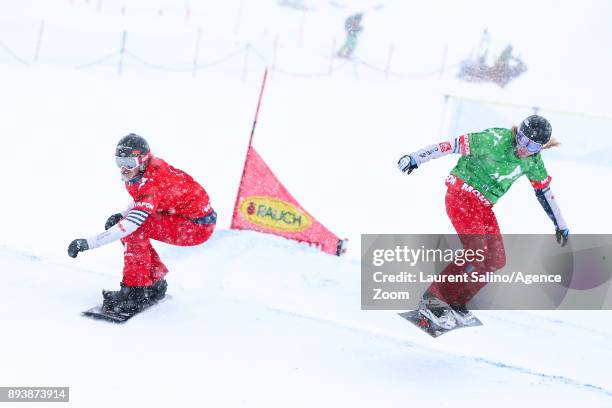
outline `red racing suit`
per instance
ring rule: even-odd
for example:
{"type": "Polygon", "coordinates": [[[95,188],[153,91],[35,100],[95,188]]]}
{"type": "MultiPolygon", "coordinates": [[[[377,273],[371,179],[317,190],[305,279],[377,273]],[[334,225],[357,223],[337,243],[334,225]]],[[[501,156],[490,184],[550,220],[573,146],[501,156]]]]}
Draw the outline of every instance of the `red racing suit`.
{"type": "Polygon", "coordinates": [[[208,195],[204,188],[186,173],[171,166],[161,159],[153,157],[148,166],[139,178],[126,182],[126,188],[134,201],[123,214],[124,218],[109,230],[95,237],[87,239],[91,249],[120,239],[124,246],[124,258],[123,283],[128,286],[148,286],[165,276],[168,271],[149,241],[152,239],[179,246],[191,246],[201,244],[209,239],[215,229],[216,215],[211,206],[208,195]]]}
{"type": "MultiPolygon", "coordinates": [[[[453,184],[447,180],[448,189],[445,198],[446,212],[462,243],[464,250],[479,251],[483,255],[484,261],[459,266],[451,261],[440,275],[459,275],[465,272],[470,273],[474,272],[478,273],[493,272],[502,268],[507,263],[503,241],[492,204],[486,198],[482,200],[482,195],[474,194],[474,191],[468,188],[462,188],[465,184],[462,180],[455,178],[453,184]]],[[[430,292],[447,303],[461,305],[467,304],[486,283],[478,282],[452,283],[445,281],[433,283],[429,288],[430,292]]]]}

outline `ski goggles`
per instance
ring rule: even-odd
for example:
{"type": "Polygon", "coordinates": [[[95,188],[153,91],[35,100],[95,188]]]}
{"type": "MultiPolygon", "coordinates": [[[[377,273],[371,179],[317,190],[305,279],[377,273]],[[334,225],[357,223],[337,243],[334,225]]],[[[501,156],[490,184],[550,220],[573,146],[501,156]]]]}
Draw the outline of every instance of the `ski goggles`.
{"type": "Polygon", "coordinates": [[[517,130],[516,139],[518,146],[526,148],[529,153],[537,153],[542,150],[543,145],[534,141],[530,139],[523,133],[519,130],[517,130]]]}
{"type": "Polygon", "coordinates": [[[124,157],[116,156],[116,163],[119,168],[129,169],[133,169],[141,165],[146,159],[150,157],[149,154],[142,156],[132,156],[124,157]]]}

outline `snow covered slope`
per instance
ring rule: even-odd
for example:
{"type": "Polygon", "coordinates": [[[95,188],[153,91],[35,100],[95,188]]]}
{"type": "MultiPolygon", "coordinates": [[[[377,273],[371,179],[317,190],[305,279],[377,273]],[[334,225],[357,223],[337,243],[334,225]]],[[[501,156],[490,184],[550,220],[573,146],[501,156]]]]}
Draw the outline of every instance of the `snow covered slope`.
{"type": "Polygon", "coordinates": [[[596,314],[582,314],[579,323],[522,312],[478,312],[485,326],[451,333],[434,341],[391,312],[359,311],[359,263],[328,256],[282,239],[246,232],[219,231],[208,245],[194,248],[162,247],[160,253],[172,270],[170,281],[171,298],[121,326],[82,318],[78,312],[100,301],[99,289],[116,287],[120,269],[103,266],[86,270],[63,258],[42,257],[1,246],[0,255],[5,272],[0,307],[3,313],[1,385],[38,384],[71,386],[71,406],[83,407],[136,404],[141,405],[285,406],[380,405],[407,403],[416,405],[463,406],[478,400],[478,406],[536,406],[555,402],[555,406],[610,406],[612,399],[612,377],[605,362],[612,359],[611,328],[600,328],[596,314]]]}

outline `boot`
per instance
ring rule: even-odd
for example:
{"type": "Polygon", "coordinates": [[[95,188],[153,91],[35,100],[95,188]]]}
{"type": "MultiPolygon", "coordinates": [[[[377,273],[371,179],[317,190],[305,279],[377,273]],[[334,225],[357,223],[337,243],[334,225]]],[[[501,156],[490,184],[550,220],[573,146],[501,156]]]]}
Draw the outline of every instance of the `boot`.
{"type": "Polygon", "coordinates": [[[104,302],[102,306],[103,310],[112,311],[119,313],[126,313],[131,314],[138,313],[150,304],[146,287],[129,287],[122,283],[120,291],[103,291],[104,302]]]}
{"type": "Polygon", "coordinates": [[[468,325],[472,323],[475,319],[475,315],[471,311],[467,309],[466,305],[453,304],[451,307],[452,313],[456,320],[458,324],[463,325],[468,325]]]}
{"type": "Polygon", "coordinates": [[[445,302],[439,299],[427,291],[426,290],[421,300],[419,306],[419,313],[424,316],[437,325],[444,329],[450,330],[454,328],[457,324],[452,308],[445,302]]]}
{"type": "Polygon", "coordinates": [[[155,302],[159,301],[164,298],[167,290],[167,283],[165,279],[160,279],[147,288],[148,297],[151,302],[155,302]]]}

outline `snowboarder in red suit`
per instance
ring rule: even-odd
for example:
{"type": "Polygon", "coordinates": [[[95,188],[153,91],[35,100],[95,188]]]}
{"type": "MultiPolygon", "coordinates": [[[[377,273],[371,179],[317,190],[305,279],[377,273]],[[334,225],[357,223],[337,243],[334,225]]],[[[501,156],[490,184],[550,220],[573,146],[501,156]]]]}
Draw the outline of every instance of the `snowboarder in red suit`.
{"type": "Polygon", "coordinates": [[[105,232],[93,237],[73,240],[69,245],[68,254],[74,258],[79,252],[96,248],[120,239],[124,246],[124,262],[123,277],[120,291],[103,291],[104,300],[103,309],[119,312],[134,313],[165,296],[167,284],[164,278],[168,270],[149,241],[152,239],[179,246],[190,246],[202,244],[209,239],[215,228],[216,214],[211,206],[208,195],[204,188],[186,173],[173,167],[161,159],[152,155],[147,141],[143,137],[131,133],[119,141],[116,151],[116,161],[128,192],[134,200],[124,212],[112,215],[106,222],[105,232]]]}

